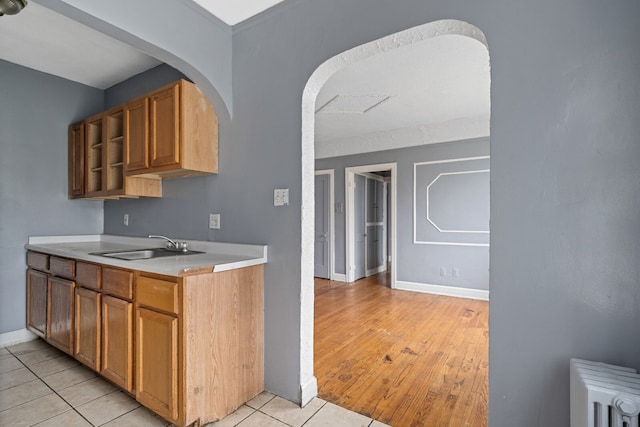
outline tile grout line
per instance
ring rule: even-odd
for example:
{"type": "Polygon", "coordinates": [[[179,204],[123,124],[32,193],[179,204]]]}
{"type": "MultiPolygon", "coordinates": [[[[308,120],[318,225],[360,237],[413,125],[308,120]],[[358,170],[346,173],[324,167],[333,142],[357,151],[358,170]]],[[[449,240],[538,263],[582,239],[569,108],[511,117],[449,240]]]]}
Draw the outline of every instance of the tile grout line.
{"type": "MultiPolygon", "coordinates": [[[[96,427],[85,417],[72,405],[59,394],[47,383],[37,374],[33,371],[16,355],[7,348],[4,348],[11,354],[30,372],[48,388],[57,396],[64,402],[75,412],[91,426],[96,427]]],[[[54,416],[41,421],[32,425],[36,425],[49,420],[57,416],[62,414],[62,413],[54,416]]],[[[39,351],[38,349],[33,351],[39,351]]],[[[72,368],[68,368],[67,370],[72,368]]],[[[69,411],[65,411],[64,413],[69,411]]]]}

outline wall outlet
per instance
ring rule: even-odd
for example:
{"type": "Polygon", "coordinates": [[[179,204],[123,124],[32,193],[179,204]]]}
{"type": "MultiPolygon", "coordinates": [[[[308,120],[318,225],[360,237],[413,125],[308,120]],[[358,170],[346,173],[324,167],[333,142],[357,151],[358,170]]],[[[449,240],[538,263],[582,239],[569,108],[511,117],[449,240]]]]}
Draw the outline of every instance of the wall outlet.
{"type": "Polygon", "coordinates": [[[285,189],[274,189],[274,206],[288,206],[289,204],[289,189],[287,188],[285,189]]]}
{"type": "Polygon", "coordinates": [[[127,213],[125,213],[123,217],[123,224],[126,226],[130,225],[129,224],[129,214],[127,213]]]}
{"type": "Polygon", "coordinates": [[[459,269],[457,268],[452,268],[452,276],[455,277],[459,277],[459,269]]]}
{"type": "Polygon", "coordinates": [[[209,228],[212,229],[220,229],[220,214],[218,214],[210,213],[209,218],[209,228]]]}
{"type": "Polygon", "coordinates": [[[447,269],[444,267],[440,267],[440,275],[443,276],[447,276],[447,269]]]}

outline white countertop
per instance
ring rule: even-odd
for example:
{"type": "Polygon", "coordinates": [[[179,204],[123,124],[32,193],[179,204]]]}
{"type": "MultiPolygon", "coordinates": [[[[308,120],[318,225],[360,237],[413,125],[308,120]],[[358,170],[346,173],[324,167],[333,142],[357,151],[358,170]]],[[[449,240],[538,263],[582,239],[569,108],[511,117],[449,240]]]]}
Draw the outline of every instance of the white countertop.
{"type": "MultiPolygon", "coordinates": [[[[165,247],[166,241],[154,238],[143,238],[108,235],[72,235],[68,236],[31,236],[25,249],[70,258],[135,270],[174,276],[182,276],[210,272],[218,272],[267,263],[267,246],[188,240],[189,250],[204,252],[201,254],[179,255],[140,260],[123,260],[91,254],[98,252],[112,252],[165,247]]],[[[173,239],[183,241],[183,239],[173,239]]]]}

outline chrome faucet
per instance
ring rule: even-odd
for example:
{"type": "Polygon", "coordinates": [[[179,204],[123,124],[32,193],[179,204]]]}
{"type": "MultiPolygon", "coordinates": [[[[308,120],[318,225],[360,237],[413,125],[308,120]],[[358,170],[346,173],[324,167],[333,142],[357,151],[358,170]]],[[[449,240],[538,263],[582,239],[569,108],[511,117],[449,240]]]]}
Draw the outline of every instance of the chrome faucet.
{"type": "Polygon", "coordinates": [[[181,241],[175,241],[165,236],[159,235],[149,235],[148,238],[159,238],[163,239],[167,241],[166,249],[174,251],[188,252],[188,243],[185,241],[179,242],[181,241]]]}

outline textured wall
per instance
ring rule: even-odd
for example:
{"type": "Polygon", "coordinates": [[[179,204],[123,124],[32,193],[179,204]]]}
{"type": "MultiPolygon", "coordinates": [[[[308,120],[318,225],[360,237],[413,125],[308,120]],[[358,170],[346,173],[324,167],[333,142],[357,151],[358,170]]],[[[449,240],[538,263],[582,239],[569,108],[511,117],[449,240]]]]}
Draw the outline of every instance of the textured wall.
{"type": "Polygon", "coordinates": [[[68,191],[67,178],[67,125],[103,110],[103,97],[102,91],[0,60],[0,73],[4,83],[0,85],[0,146],[2,150],[0,157],[0,269],[2,276],[0,283],[0,334],[26,328],[25,245],[30,235],[85,234],[100,234],[103,229],[103,202],[67,200],[68,191]]]}

